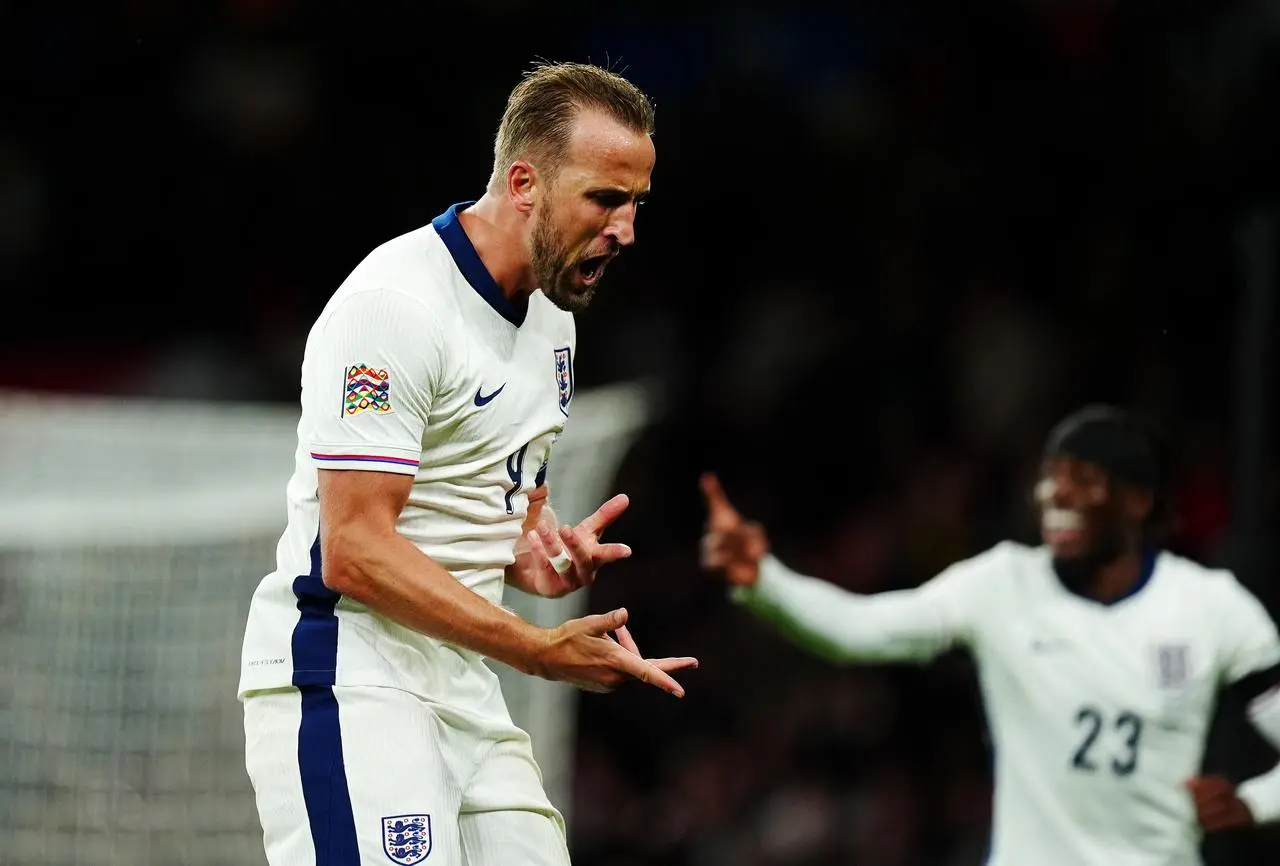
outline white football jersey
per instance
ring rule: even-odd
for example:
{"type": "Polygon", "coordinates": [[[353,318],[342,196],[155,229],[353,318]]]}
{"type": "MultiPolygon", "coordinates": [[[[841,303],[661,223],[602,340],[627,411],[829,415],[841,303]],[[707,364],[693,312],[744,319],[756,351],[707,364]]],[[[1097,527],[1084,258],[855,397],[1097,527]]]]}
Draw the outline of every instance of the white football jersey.
{"type": "Polygon", "coordinates": [[[304,354],[296,468],[287,488],[288,524],[279,543],[275,570],[261,581],[252,599],[243,646],[240,692],[294,685],[375,685],[396,687],[479,714],[504,713],[495,677],[477,654],[416,633],[327,588],[321,580],[317,486],[318,469],[394,472],[415,476],[412,490],[397,530],[466,586],[498,605],[502,601],[505,567],[511,562],[528,505],[528,492],[543,482],[553,443],[563,429],[573,397],[574,319],[536,291],[523,311],[513,307],[490,276],[457,217],[466,203],[454,206],[428,225],[382,244],[356,267],[328,302],[309,334],[304,354]]]}
{"type": "Polygon", "coordinates": [[[954,565],[918,589],[860,597],[787,571],[776,559],[766,559],[757,588],[737,597],[806,636],[826,640],[828,653],[844,659],[927,660],[953,646],[967,646],[976,663],[995,755],[995,797],[990,866],[1192,866],[1199,863],[1200,829],[1185,781],[1198,774],[1218,692],[1223,686],[1280,662],[1280,644],[1275,625],[1259,602],[1228,571],[1212,570],[1168,552],[1153,558],[1144,580],[1127,596],[1107,605],[1069,592],[1055,575],[1048,551],[1008,542],[954,565]]]}

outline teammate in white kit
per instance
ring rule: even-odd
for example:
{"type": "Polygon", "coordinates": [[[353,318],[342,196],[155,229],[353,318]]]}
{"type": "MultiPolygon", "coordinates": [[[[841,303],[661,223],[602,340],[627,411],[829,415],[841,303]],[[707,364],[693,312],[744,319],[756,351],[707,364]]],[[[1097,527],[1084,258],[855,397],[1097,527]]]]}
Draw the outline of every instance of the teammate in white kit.
{"type": "Polygon", "coordinates": [[[995,803],[989,866],[1189,866],[1200,862],[1201,826],[1211,830],[1280,820],[1280,767],[1236,787],[1221,777],[1199,778],[1206,736],[1220,688],[1244,689],[1252,722],[1268,741],[1280,748],[1280,643],[1275,626],[1260,604],[1228,571],[1210,569],[1159,548],[1168,512],[1167,469],[1159,436],[1116,408],[1089,407],[1064,420],[1049,437],[1037,491],[1044,545],[1035,548],[1007,542],[953,565],[918,588],[863,596],[791,571],[769,553],[764,530],[738,515],[712,474],[701,479],[709,513],[702,553],[704,567],[724,573],[735,598],[799,643],[836,662],[923,662],[953,647],[967,648],[976,662],[995,754],[995,803]]]}
{"type": "Polygon", "coordinates": [[[254,592],[244,639],[239,691],[245,710],[246,756],[271,866],[353,866],[380,863],[486,866],[565,866],[569,861],[563,821],[545,794],[526,733],[513,725],[488,657],[530,674],[607,692],[632,676],[682,697],[683,689],[668,673],[697,664],[690,658],[645,660],[625,629],[625,609],[574,620],[552,629],[537,628],[501,607],[504,585],[554,597],[590,583],[601,566],[630,554],[629,547],[601,542],[600,535],[628,504],[616,496],[576,527],[555,527],[544,478],[555,441],[571,411],[574,392],[575,311],[586,307],[610,259],[633,242],[636,207],[648,190],[654,161],[652,104],[634,85],[610,71],[582,64],[541,64],[513,88],[497,135],[493,174],[480,201],[453,205],[429,224],[378,246],[344,281],[315,322],[305,347],[296,469],[287,489],[288,526],[278,546],[277,567],[254,592]]]}

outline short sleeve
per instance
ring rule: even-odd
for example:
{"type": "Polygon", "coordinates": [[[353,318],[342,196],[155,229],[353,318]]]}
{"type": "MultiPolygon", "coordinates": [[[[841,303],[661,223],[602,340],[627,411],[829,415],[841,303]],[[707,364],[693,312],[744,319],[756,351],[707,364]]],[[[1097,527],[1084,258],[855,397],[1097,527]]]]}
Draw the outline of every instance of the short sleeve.
{"type": "Polygon", "coordinates": [[[1222,681],[1228,684],[1234,683],[1254,673],[1266,670],[1280,663],[1280,639],[1275,622],[1257,598],[1232,575],[1226,574],[1224,600],[1216,617],[1221,649],[1220,664],[1222,681]]]}
{"type": "Polygon", "coordinates": [[[416,298],[390,289],[356,292],[336,305],[314,328],[308,340],[303,364],[301,438],[317,468],[369,470],[415,475],[419,466],[423,431],[443,377],[443,332],[434,313],[416,298]]]}

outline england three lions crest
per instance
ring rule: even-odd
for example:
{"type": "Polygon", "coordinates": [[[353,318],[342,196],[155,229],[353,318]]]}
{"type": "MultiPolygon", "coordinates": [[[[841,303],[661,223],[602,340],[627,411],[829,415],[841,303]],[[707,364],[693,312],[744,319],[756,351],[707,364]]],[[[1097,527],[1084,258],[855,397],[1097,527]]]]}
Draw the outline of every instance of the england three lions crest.
{"type": "Polygon", "coordinates": [[[432,849],[431,819],[429,814],[389,816],[382,819],[383,827],[384,851],[391,861],[402,866],[413,866],[426,860],[432,849]]]}
{"type": "Polygon", "coordinates": [[[570,347],[565,347],[554,349],[555,359],[555,371],[558,393],[558,402],[560,410],[567,416],[569,405],[573,397],[574,389],[573,366],[570,347]]]}

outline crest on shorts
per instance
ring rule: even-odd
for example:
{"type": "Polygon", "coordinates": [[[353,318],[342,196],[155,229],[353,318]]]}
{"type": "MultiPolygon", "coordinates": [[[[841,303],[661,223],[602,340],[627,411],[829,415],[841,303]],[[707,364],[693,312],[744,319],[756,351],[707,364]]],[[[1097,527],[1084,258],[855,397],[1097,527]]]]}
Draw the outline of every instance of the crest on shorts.
{"type": "Polygon", "coordinates": [[[389,374],[387,370],[360,364],[356,364],[345,368],[344,375],[345,383],[342,415],[347,418],[365,411],[370,411],[379,414],[389,413],[392,409],[389,393],[389,374]]]}
{"type": "Polygon", "coordinates": [[[426,860],[432,849],[431,818],[429,814],[409,814],[382,818],[384,852],[391,861],[402,866],[413,866],[426,860]]]}
{"type": "Polygon", "coordinates": [[[1168,644],[1158,646],[1156,655],[1159,687],[1163,689],[1177,689],[1185,686],[1189,677],[1189,653],[1187,644],[1168,644]]]}
{"type": "Polygon", "coordinates": [[[554,350],[555,356],[556,378],[558,393],[558,402],[560,410],[567,416],[568,408],[573,396],[574,391],[573,368],[570,348],[566,346],[554,350]]]}

